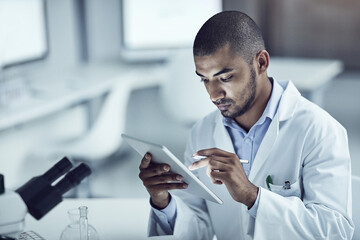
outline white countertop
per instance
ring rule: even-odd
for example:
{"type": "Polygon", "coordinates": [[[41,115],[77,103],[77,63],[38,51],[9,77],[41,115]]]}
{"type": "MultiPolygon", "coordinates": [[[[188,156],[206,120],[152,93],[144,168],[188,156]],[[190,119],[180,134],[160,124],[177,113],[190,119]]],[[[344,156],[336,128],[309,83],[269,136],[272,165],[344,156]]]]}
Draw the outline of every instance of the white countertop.
{"type": "Polygon", "coordinates": [[[97,231],[101,240],[127,239],[128,240],[132,239],[136,240],[147,239],[147,231],[148,219],[150,211],[149,198],[131,199],[95,198],[93,199],[66,199],[49,212],[48,214],[38,221],[29,214],[26,217],[25,228],[26,232],[31,230],[37,233],[44,238],[50,240],[54,240],[59,239],[62,232],[70,222],[66,212],[70,209],[81,206],[88,206],[88,223],[92,225],[97,231]]]}

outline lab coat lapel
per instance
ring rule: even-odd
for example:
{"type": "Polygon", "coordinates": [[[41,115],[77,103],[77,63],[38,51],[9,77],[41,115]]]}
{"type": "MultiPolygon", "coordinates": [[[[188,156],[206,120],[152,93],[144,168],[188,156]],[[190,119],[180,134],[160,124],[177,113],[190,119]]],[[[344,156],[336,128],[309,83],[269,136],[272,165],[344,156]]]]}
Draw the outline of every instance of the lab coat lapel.
{"type": "Polygon", "coordinates": [[[249,181],[253,181],[255,177],[261,168],[264,164],[275,142],[279,132],[279,114],[276,114],[267,131],[258,150],[249,175],[249,181]]]}
{"type": "Polygon", "coordinates": [[[235,153],[235,152],[231,138],[226,128],[223,124],[222,117],[221,113],[217,114],[216,119],[214,133],[214,139],[215,147],[216,147],[223,150],[228,152],[235,153]]]}
{"type": "Polygon", "coordinates": [[[300,94],[296,88],[291,81],[287,82],[279,82],[285,89],[279,104],[278,110],[273,119],[270,125],[266,134],[265,135],[259,148],[250,172],[249,176],[249,180],[253,181],[257,175],[259,171],[264,164],[274,144],[279,133],[279,126],[280,122],[285,121],[293,116],[300,94]]]}

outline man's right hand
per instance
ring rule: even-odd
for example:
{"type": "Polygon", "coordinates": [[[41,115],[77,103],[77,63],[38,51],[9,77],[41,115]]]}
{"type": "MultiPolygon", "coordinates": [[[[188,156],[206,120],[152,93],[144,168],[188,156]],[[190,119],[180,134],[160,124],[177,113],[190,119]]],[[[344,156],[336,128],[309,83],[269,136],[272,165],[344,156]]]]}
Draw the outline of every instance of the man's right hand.
{"type": "Polygon", "coordinates": [[[177,189],[186,189],[188,185],[185,183],[174,183],[175,180],[177,182],[182,181],[182,176],[178,174],[171,173],[169,165],[165,164],[156,164],[151,162],[151,153],[146,153],[141,162],[139,167],[140,171],[139,176],[151,197],[151,201],[154,207],[161,209],[165,208],[169,203],[170,198],[168,190],[177,189]]]}

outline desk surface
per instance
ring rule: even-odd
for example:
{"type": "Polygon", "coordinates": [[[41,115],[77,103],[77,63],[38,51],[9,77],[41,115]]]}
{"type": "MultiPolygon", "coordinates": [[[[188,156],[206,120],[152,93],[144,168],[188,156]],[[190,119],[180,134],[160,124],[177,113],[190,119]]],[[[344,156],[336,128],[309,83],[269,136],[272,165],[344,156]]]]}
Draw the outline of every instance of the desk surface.
{"type": "Polygon", "coordinates": [[[30,80],[30,96],[26,101],[26,103],[19,106],[9,107],[0,106],[0,132],[5,129],[25,123],[33,120],[62,110],[72,106],[86,102],[107,93],[116,81],[120,81],[124,82],[124,86],[128,87],[129,91],[140,88],[157,85],[163,79],[165,73],[160,65],[142,65],[135,68],[128,65],[117,63],[103,63],[101,64],[92,64],[80,66],[72,69],[60,70],[50,70],[41,72],[37,72],[29,76],[30,80]]]}
{"type": "MultiPolygon", "coordinates": [[[[100,239],[104,240],[125,239],[129,240],[132,239],[136,240],[147,239],[147,229],[150,210],[149,200],[147,198],[135,199],[109,199],[66,199],[58,205],[40,220],[38,221],[28,214],[26,217],[26,225],[25,230],[27,231],[31,230],[34,231],[46,239],[53,240],[59,239],[62,231],[70,222],[66,212],[70,209],[81,206],[87,206],[89,211],[88,214],[88,222],[97,230],[100,239]]],[[[161,239],[165,239],[163,236],[161,239]]]]}
{"type": "Polygon", "coordinates": [[[270,58],[270,63],[268,71],[268,76],[273,77],[279,81],[286,81],[291,80],[297,88],[301,91],[312,91],[319,88],[330,81],[335,77],[342,72],[344,67],[342,62],[338,60],[316,59],[294,58],[278,57],[270,58]]]}

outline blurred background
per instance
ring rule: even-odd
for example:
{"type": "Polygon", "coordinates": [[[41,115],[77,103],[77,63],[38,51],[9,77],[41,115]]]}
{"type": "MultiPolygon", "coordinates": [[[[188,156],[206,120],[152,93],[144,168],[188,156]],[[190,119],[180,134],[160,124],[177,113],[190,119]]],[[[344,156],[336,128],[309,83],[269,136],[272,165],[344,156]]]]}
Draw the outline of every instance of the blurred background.
{"type": "Polygon", "coordinates": [[[147,194],[138,178],[138,165],[142,157],[121,140],[120,134],[125,133],[166,146],[181,160],[191,125],[214,108],[194,71],[191,53],[192,42],[197,31],[205,20],[221,10],[240,10],[252,17],[262,29],[267,49],[271,56],[269,75],[279,80],[293,80],[303,95],[322,107],[340,122],[348,131],[353,174],[360,176],[360,106],[360,46],[360,1],[352,0],[186,0],[43,0],[0,0],[0,173],[4,174],[6,188],[16,188],[33,176],[42,173],[66,154],[75,162],[87,162],[93,168],[93,173],[83,190],[77,193],[92,197],[146,197],[147,194]]]}

